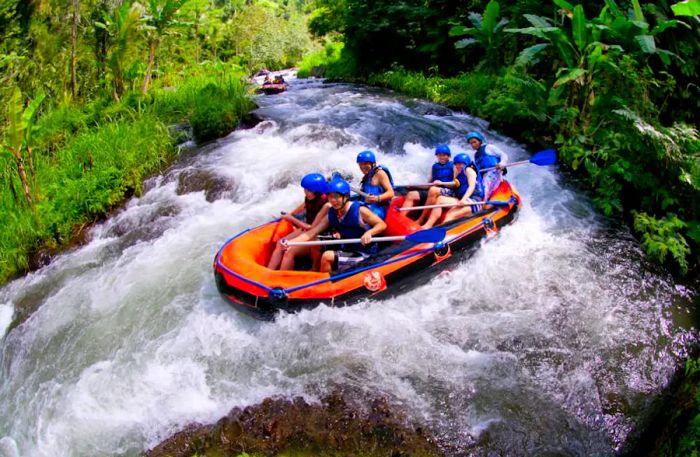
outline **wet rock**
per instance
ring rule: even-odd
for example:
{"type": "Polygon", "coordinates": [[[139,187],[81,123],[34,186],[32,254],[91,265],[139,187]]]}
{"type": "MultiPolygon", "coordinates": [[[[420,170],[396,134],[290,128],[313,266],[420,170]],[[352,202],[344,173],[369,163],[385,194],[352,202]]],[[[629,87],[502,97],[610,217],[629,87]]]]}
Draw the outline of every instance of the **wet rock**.
{"type": "Polygon", "coordinates": [[[263,121],[263,118],[254,112],[251,111],[245,115],[241,118],[238,127],[240,129],[248,129],[252,128],[256,126],[263,121]]]}
{"type": "Polygon", "coordinates": [[[175,145],[180,145],[193,140],[193,136],[192,127],[187,123],[182,123],[178,124],[169,125],[168,128],[170,135],[174,140],[175,145]]]}
{"type": "Polygon", "coordinates": [[[434,439],[419,426],[409,424],[405,417],[384,397],[367,398],[367,394],[338,389],[321,400],[320,404],[307,403],[303,398],[267,398],[261,404],[244,408],[234,408],[214,425],[193,424],[145,453],[146,457],[188,457],[194,454],[207,455],[236,456],[243,452],[272,456],[283,453],[311,455],[376,456],[442,456],[434,439]]]}
{"type": "Polygon", "coordinates": [[[236,189],[236,184],[229,179],[216,174],[210,170],[198,169],[187,169],[178,175],[178,185],[176,191],[178,195],[203,191],[208,202],[212,202],[234,193],[236,189]]]}

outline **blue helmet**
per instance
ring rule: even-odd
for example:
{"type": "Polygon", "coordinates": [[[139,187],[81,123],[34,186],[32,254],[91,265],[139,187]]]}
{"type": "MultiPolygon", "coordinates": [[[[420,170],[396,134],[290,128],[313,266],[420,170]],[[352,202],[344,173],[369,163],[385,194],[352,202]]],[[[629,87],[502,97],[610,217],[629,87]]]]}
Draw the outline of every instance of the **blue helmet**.
{"type": "Polygon", "coordinates": [[[482,134],[478,132],[469,132],[466,136],[467,141],[471,140],[472,139],[476,139],[483,143],[485,142],[485,140],[482,134]]]}
{"type": "Polygon", "coordinates": [[[343,179],[337,178],[331,180],[326,186],[325,193],[336,193],[344,195],[350,195],[350,186],[348,182],[343,179]]]}
{"type": "Polygon", "coordinates": [[[305,189],[317,193],[324,193],[326,189],[326,180],[322,174],[318,173],[311,173],[304,176],[301,181],[301,186],[305,189]]]}
{"type": "Polygon", "coordinates": [[[376,159],[374,154],[371,150],[367,150],[360,152],[357,156],[357,163],[366,162],[376,163],[376,159]]]}
{"type": "Polygon", "coordinates": [[[436,147],[435,152],[435,154],[444,154],[451,155],[451,152],[449,148],[446,144],[440,144],[436,147]]]}
{"type": "Polygon", "coordinates": [[[472,160],[468,154],[464,153],[459,153],[454,157],[453,162],[454,164],[461,163],[465,164],[465,167],[471,165],[472,161],[472,160]]]}

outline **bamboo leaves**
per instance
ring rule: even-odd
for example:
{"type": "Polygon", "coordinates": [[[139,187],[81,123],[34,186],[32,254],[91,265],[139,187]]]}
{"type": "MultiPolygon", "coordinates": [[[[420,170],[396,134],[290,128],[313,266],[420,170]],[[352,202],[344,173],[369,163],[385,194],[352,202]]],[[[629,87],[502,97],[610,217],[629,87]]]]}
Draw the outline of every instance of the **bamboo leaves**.
{"type": "Polygon", "coordinates": [[[5,138],[2,144],[2,149],[13,157],[18,175],[27,204],[33,209],[35,201],[30,180],[34,173],[31,144],[32,133],[34,128],[34,119],[37,111],[45,96],[43,92],[39,93],[25,109],[20,89],[15,88],[7,107],[7,125],[5,138]]]}

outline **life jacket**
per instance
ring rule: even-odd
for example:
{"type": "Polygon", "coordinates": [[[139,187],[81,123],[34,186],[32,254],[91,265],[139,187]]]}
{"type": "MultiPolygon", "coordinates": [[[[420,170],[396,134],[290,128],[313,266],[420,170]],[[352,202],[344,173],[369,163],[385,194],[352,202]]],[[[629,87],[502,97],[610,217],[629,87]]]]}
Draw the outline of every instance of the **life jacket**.
{"type": "MultiPolygon", "coordinates": [[[[380,195],[386,191],[380,184],[375,185],[371,184],[372,179],[378,170],[383,170],[388,176],[392,189],[394,185],[392,176],[388,168],[382,165],[377,165],[370,170],[363,178],[361,182],[361,190],[366,193],[372,195],[380,195]]],[[[386,209],[389,205],[390,201],[386,201],[382,202],[378,202],[366,204],[366,206],[382,219],[384,219],[386,215],[386,209]]]]}
{"type": "MultiPolygon", "coordinates": [[[[328,216],[329,226],[340,234],[341,239],[359,238],[371,227],[360,220],[360,209],[362,205],[360,202],[354,201],[351,204],[346,214],[339,221],[338,212],[335,208],[329,208],[328,216]]],[[[339,250],[367,251],[371,251],[375,246],[373,243],[365,246],[360,243],[353,244],[341,245],[339,250]]]]}
{"type": "Polygon", "coordinates": [[[478,170],[481,170],[485,168],[490,168],[495,166],[500,162],[500,158],[496,156],[489,154],[486,150],[487,144],[481,144],[479,148],[476,151],[474,157],[474,161],[476,164],[478,170]]]}
{"type": "Polygon", "coordinates": [[[431,182],[436,180],[445,182],[449,182],[453,181],[454,177],[454,169],[452,161],[449,161],[444,164],[440,164],[439,162],[435,162],[432,166],[431,173],[431,182]]]}
{"type": "Polygon", "coordinates": [[[327,201],[327,197],[325,194],[321,194],[317,193],[315,198],[311,200],[305,198],[305,218],[307,223],[312,224],[319,212],[323,206],[327,201]]]}
{"type": "Polygon", "coordinates": [[[475,164],[472,164],[468,167],[464,167],[460,172],[457,177],[459,183],[459,187],[456,192],[456,198],[460,199],[464,196],[467,191],[469,186],[468,179],[466,172],[466,168],[472,168],[476,173],[476,182],[474,190],[470,197],[473,198],[477,198],[483,201],[484,193],[484,189],[483,180],[481,175],[476,168],[475,164]]]}

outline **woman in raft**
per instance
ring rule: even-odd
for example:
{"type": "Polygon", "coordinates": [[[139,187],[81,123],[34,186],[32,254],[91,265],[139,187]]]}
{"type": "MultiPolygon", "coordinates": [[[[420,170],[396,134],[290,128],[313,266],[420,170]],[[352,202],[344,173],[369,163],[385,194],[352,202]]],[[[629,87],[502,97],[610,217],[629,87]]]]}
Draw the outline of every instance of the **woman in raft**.
{"type": "MultiPolygon", "coordinates": [[[[301,181],[301,185],[304,191],[305,197],[304,201],[290,213],[286,213],[282,215],[281,219],[287,220],[295,226],[297,229],[285,237],[288,240],[295,238],[312,227],[317,224],[319,220],[324,219],[328,211],[327,198],[325,194],[327,183],[325,177],[319,173],[310,173],[303,177],[301,181]],[[304,220],[299,219],[300,216],[304,216],[304,220]]],[[[284,252],[282,245],[278,242],[271,256],[267,266],[270,269],[275,270],[279,269],[284,252]]],[[[304,253],[311,256],[314,269],[318,270],[318,263],[320,259],[320,249],[316,245],[314,250],[307,246],[308,252],[304,253]]]]}

